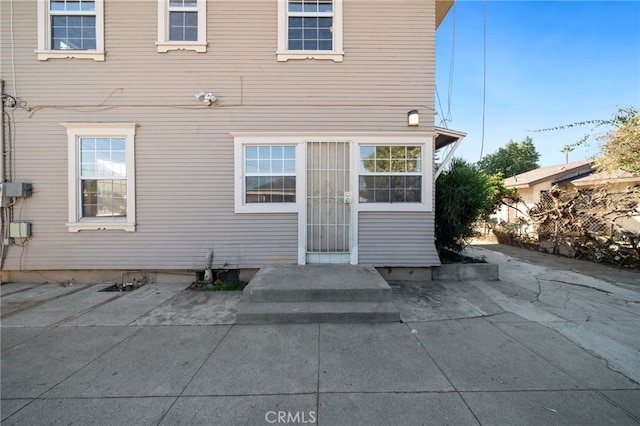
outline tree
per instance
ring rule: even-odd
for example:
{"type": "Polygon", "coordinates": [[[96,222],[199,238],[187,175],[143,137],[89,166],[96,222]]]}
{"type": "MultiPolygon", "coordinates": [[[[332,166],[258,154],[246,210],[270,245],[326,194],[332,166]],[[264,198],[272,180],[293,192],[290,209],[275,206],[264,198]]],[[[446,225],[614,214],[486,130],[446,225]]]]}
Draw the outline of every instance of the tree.
{"type": "Polygon", "coordinates": [[[593,126],[590,132],[578,141],[564,146],[565,147],[560,151],[567,154],[578,146],[587,145],[593,140],[600,141],[600,153],[595,159],[595,164],[597,169],[604,172],[623,169],[635,175],[640,175],[640,137],[640,109],[632,107],[620,108],[609,119],[602,119],[583,121],[550,128],[535,130],[535,132],[554,131],[589,125],[593,126]],[[601,132],[596,130],[601,127],[608,127],[609,131],[601,132]]]}
{"type": "Polygon", "coordinates": [[[575,146],[571,145],[565,145],[561,151],[559,152],[565,153],[566,157],[565,158],[565,163],[568,163],[569,161],[569,153],[573,151],[575,148],[575,146]]]}
{"type": "Polygon", "coordinates": [[[478,162],[480,170],[489,175],[495,175],[499,173],[506,177],[510,177],[522,173],[535,169],[540,167],[538,163],[540,156],[535,147],[533,141],[530,137],[526,137],[523,141],[519,142],[510,141],[496,152],[487,155],[478,162]]]}
{"type": "Polygon", "coordinates": [[[635,175],[640,175],[640,110],[631,108],[627,109],[620,109],[611,121],[615,128],[602,138],[604,142],[600,147],[600,155],[595,162],[596,166],[600,171],[609,172],[619,169],[623,169],[635,175]]]}
{"type": "Polygon", "coordinates": [[[502,204],[505,204],[505,200],[519,201],[520,197],[514,188],[506,188],[504,184],[504,179],[503,174],[499,173],[494,175],[487,175],[490,186],[491,200],[480,213],[479,218],[488,222],[490,215],[496,212],[502,204]]]}
{"type": "Polygon", "coordinates": [[[491,177],[480,171],[477,165],[472,164],[458,158],[454,158],[446,169],[439,177],[436,182],[435,230],[436,238],[436,246],[440,254],[444,248],[459,252],[467,245],[468,241],[474,234],[473,225],[480,216],[489,212],[495,207],[496,199],[496,184],[491,177]]]}

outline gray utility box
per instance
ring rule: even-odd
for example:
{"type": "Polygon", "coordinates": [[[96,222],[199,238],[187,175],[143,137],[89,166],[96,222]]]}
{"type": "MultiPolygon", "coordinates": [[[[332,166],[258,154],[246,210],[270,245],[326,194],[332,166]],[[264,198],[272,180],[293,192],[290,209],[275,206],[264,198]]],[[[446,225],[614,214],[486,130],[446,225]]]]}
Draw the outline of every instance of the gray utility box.
{"type": "Polygon", "coordinates": [[[9,238],[27,238],[31,236],[31,223],[27,222],[11,222],[9,230],[9,238]]]}
{"type": "Polygon", "coordinates": [[[2,192],[4,197],[27,197],[31,196],[32,192],[32,186],[30,183],[18,182],[5,182],[1,185],[3,186],[2,192]]]}

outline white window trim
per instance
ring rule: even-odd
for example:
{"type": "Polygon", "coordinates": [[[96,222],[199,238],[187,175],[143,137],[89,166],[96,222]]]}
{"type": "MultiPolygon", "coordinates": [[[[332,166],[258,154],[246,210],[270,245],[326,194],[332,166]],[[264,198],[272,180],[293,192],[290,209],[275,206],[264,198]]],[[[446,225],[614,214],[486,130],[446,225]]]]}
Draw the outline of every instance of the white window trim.
{"type": "Polygon", "coordinates": [[[357,211],[376,211],[380,212],[399,211],[407,212],[412,211],[433,211],[433,175],[434,168],[433,159],[433,143],[435,135],[429,134],[423,134],[419,136],[405,136],[377,138],[376,137],[358,138],[354,138],[356,143],[352,144],[352,162],[351,166],[353,171],[354,180],[352,184],[353,202],[357,207],[357,211]],[[373,146],[371,145],[391,146],[395,145],[406,146],[422,146],[422,173],[421,203],[404,203],[400,202],[392,203],[359,203],[360,151],[360,146],[373,146]]]}
{"type": "Polygon", "coordinates": [[[70,58],[83,59],[92,59],[96,61],[105,61],[104,36],[104,0],[95,0],[96,36],[96,50],[51,50],[51,27],[50,0],[37,0],[38,31],[38,48],[35,52],[38,60],[45,61],[49,59],[66,59],[70,58]]]}
{"type": "Polygon", "coordinates": [[[206,25],[207,21],[206,10],[206,0],[197,0],[198,32],[197,41],[171,41],[169,38],[169,8],[170,0],[157,0],[158,4],[158,39],[156,43],[158,53],[165,53],[174,50],[188,50],[195,51],[199,53],[205,53],[207,50],[207,30],[206,25]]]}
{"type": "Polygon", "coordinates": [[[241,136],[234,136],[234,197],[235,213],[295,213],[299,212],[305,200],[303,191],[306,184],[306,170],[304,169],[305,159],[304,141],[300,141],[300,138],[283,137],[241,136]],[[296,180],[296,202],[280,203],[245,203],[245,163],[244,159],[245,145],[271,145],[296,146],[296,168],[295,172],[296,180]]]}
{"type": "Polygon", "coordinates": [[[287,44],[288,38],[288,0],[278,0],[278,41],[276,53],[277,61],[282,62],[294,59],[309,59],[332,60],[336,62],[342,62],[344,57],[343,44],[343,0],[333,0],[333,51],[322,51],[288,50],[287,44]]]}
{"type": "Polygon", "coordinates": [[[358,243],[358,214],[363,211],[379,211],[383,212],[404,211],[433,211],[434,178],[433,151],[436,134],[431,132],[413,132],[409,134],[385,132],[330,132],[314,133],[287,132],[275,133],[240,132],[232,134],[234,141],[234,162],[235,168],[234,179],[235,213],[298,213],[298,265],[306,264],[306,229],[307,225],[306,198],[307,183],[306,156],[306,141],[335,141],[351,143],[350,158],[350,186],[352,194],[351,223],[352,228],[350,260],[350,264],[358,264],[359,254],[358,243]],[[422,203],[359,203],[359,157],[360,145],[423,145],[423,184],[422,203]],[[244,186],[243,165],[244,145],[261,143],[275,145],[284,145],[289,144],[297,146],[296,160],[296,203],[285,210],[278,210],[276,208],[260,209],[268,204],[243,206],[244,186]]]}
{"type": "Polygon", "coordinates": [[[135,123],[60,123],[67,129],[68,143],[68,220],[67,227],[69,232],[75,232],[89,230],[123,230],[129,232],[134,232],[136,228],[135,177],[135,123]],[[127,218],[82,218],[80,201],[79,150],[79,137],[125,137],[126,141],[127,198],[127,218]]]}

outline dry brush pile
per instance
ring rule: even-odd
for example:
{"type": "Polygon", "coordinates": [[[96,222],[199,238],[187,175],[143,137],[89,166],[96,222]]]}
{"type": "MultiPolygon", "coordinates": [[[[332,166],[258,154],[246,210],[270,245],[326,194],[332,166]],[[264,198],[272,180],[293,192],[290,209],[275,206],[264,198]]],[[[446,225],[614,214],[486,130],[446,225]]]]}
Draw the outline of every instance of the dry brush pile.
{"type": "Polygon", "coordinates": [[[529,210],[529,217],[537,226],[539,241],[550,240],[558,246],[564,245],[574,250],[577,257],[594,261],[614,264],[619,266],[640,269],[640,240],[637,220],[640,216],[640,187],[631,187],[618,191],[613,191],[604,186],[586,190],[564,190],[554,186],[543,199],[529,210]]]}

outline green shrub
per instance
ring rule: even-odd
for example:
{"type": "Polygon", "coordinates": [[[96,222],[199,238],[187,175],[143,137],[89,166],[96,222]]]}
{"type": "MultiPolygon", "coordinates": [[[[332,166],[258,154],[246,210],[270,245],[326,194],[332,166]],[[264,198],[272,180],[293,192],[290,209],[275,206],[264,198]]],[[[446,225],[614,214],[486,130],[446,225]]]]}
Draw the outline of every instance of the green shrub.
{"type": "Polygon", "coordinates": [[[436,246],[439,253],[444,249],[448,249],[459,252],[467,245],[469,240],[474,234],[473,226],[479,216],[494,209],[496,204],[494,190],[494,183],[489,175],[485,174],[475,165],[455,157],[444,172],[438,178],[436,182],[435,228],[436,240],[436,246]]]}

